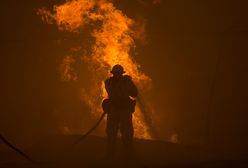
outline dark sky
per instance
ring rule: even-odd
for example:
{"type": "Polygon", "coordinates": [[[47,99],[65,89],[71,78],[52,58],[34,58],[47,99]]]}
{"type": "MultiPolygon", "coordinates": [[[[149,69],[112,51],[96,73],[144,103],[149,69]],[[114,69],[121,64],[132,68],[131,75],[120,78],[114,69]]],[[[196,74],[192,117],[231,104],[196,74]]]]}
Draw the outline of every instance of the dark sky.
{"type": "MultiPolygon", "coordinates": [[[[247,126],[248,110],[247,106],[248,82],[247,77],[248,67],[247,46],[248,33],[247,10],[248,2],[244,0],[162,0],[160,4],[152,5],[151,1],[137,1],[115,0],[114,4],[130,17],[136,19],[142,16],[147,22],[147,44],[143,45],[138,43],[135,58],[142,66],[142,70],[153,79],[153,89],[151,93],[156,112],[161,121],[158,129],[162,140],[173,134],[178,134],[179,140],[184,143],[197,144],[205,142],[207,129],[212,143],[244,143],[248,141],[247,132],[247,126]]],[[[66,122],[74,130],[81,129],[82,125],[89,125],[91,120],[88,119],[89,113],[86,105],[82,104],[78,90],[81,84],[87,81],[87,75],[82,72],[82,79],[77,83],[67,83],[61,82],[57,68],[63,57],[71,46],[78,43],[79,38],[70,34],[59,32],[55,26],[42,23],[40,18],[35,14],[34,9],[40,7],[50,5],[57,1],[39,0],[33,0],[19,1],[9,0],[1,2],[1,70],[1,105],[0,124],[1,132],[11,137],[22,139],[26,137],[37,137],[41,134],[54,133],[56,128],[66,122]],[[58,40],[63,42],[58,46],[58,40]]],[[[82,71],[86,69],[82,64],[82,71]]]]}

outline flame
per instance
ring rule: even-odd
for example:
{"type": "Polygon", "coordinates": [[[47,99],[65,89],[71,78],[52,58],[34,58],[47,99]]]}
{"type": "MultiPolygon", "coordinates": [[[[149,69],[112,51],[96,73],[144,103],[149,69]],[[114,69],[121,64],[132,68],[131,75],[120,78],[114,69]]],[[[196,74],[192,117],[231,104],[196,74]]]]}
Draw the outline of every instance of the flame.
{"type": "MultiPolygon", "coordinates": [[[[50,11],[45,8],[38,9],[37,12],[42,18],[42,19],[48,23],[56,23],[60,31],[79,32],[87,25],[95,25],[90,35],[96,40],[91,49],[91,54],[88,56],[82,55],[88,61],[94,75],[91,90],[81,89],[82,98],[91,108],[92,114],[97,115],[102,111],[101,106],[101,102],[107,95],[102,82],[109,76],[109,69],[116,64],[121,64],[124,68],[127,74],[131,76],[138,87],[140,95],[146,91],[152,80],[140,70],[140,65],[134,61],[133,57],[130,54],[131,50],[135,47],[135,42],[134,40],[135,32],[132,27],[135,27],[135,21],[128,17],[120,10],[116,8],[110,0],[68,0],[63,4],[54,6],[53,11],[50,11]],[[98,97],[94,95],[100,95],[98,97]]],[[[140,106],[138,105],[134,114],[133,120],[136,137],[149,139],[152,138],[151,132],[148,124],[145,119],[146,116],[142,113],[140,106]]],[[[62,65],[62,74],[64,80],[76,80],[77,77],[70,67],[74,60],[70,57],[66,56],[62,65]]]]}

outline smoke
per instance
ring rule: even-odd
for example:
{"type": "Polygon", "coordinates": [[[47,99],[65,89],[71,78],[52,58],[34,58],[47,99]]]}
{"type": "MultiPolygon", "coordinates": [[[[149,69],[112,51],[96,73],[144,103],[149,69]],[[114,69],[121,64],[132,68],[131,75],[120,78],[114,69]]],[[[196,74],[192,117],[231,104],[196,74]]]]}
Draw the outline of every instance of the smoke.
{"type": "Polygon", "coordinates": [[[157,5],[161,3],[161,0],[137,0],[137,2],[143,6],[157,5]]]}
{"type": "Polygon", "coordinates": [[[146,29],[147,21],[143,16],[142,18],[141,16],[137,18],[135,24],[135,29],[134,38],[137,42],[138,41],[143,45],[149,44],[148,43],[146,32],[146,29]]]}
{"type": "Polygon", "coordinates": [[[63,81],[76,81],[78,79],[78,75],[74,72],[76,71],[74,70],[72,65],[75,63],[75,60],[72,55],[69,55],[65,56],[63,60],[59,69],[60,73],[61,73],[61,77],[63,81]]]}
{"type": "Polygon", "coordinates": [[[153,0],[152,3],[155,4],[160,4],[161,2],[161,0],[153,0]]]}

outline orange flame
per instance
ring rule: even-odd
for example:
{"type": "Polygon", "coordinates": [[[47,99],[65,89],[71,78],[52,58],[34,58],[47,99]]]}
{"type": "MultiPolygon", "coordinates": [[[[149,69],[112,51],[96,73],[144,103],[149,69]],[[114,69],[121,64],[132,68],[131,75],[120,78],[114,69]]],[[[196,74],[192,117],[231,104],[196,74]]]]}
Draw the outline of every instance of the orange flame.
{"type": "MultiPolygon", "coordinates": [[[[82,89],[81,91],[83,100],[92,108],[92,113],[97,114],[102,111],[101,108],[101,102],[107,95],[104,88],[103,81],[108,77],[110,68],[116,64],[120,64],[124,67],[126,72],[131,76],[138,87],[140,93],[145,91],[151,82],[151,79],[139,70],[140,65],[136,63],[130,54],[130,50],[136,46],[133,37],[135,32],[131,29],[136,22],[125,15],[121,11],[116,8],[110,0],[68,0],[63,4],[58,6],[54,6],[53,13],[43,8],[38,10],[37,13],[43,17],[41,18],[49,23],[56,23],[60,30],[72,32],[79,32],[82,28],[88,24],[94,24],[95,28],[92,32],[91,36],[95,38],[95,43],[92,47],[91,55],[89,60],[95,75],[94,81],[91,90],[82,89]],[[101,95],[98,97],[94,96],[96,95],[101,95]]],[[[135,136],[141,138],[152,138],[151,133],[139,106],[137,106],[134,115],[134,122],[135,136]]],[[[64,70],[62,70],[63,78],[76,80],[76,76],[69,66],[72,61],[71,57],[66,56],[63,64],[64,70]],[[70,75],[71,72],[74,75],[70,75]]]]}

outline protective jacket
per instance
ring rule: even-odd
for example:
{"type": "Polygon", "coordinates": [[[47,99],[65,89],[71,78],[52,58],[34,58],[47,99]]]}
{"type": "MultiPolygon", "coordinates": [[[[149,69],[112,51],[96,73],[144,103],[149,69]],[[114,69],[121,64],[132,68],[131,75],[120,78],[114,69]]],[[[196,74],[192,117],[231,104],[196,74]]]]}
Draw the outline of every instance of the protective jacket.
{"type": "Polygon", "coordinates": [[[125,76],[117,77],[112,77],[108,78],[105,82],[105,88],[108,94],[108,99],[105,99],[103,102],[103,108],[106,113],[112,113],[116,111],[125,111],[134,112],[136,101],[130,98],[130,97],[134,98],[136,97],[138,93],[137,89],[132,80],[130,76],[126,75],[125,76]],[[117,110],[117,109],[121,109],[122,110],[117,110]]]}

